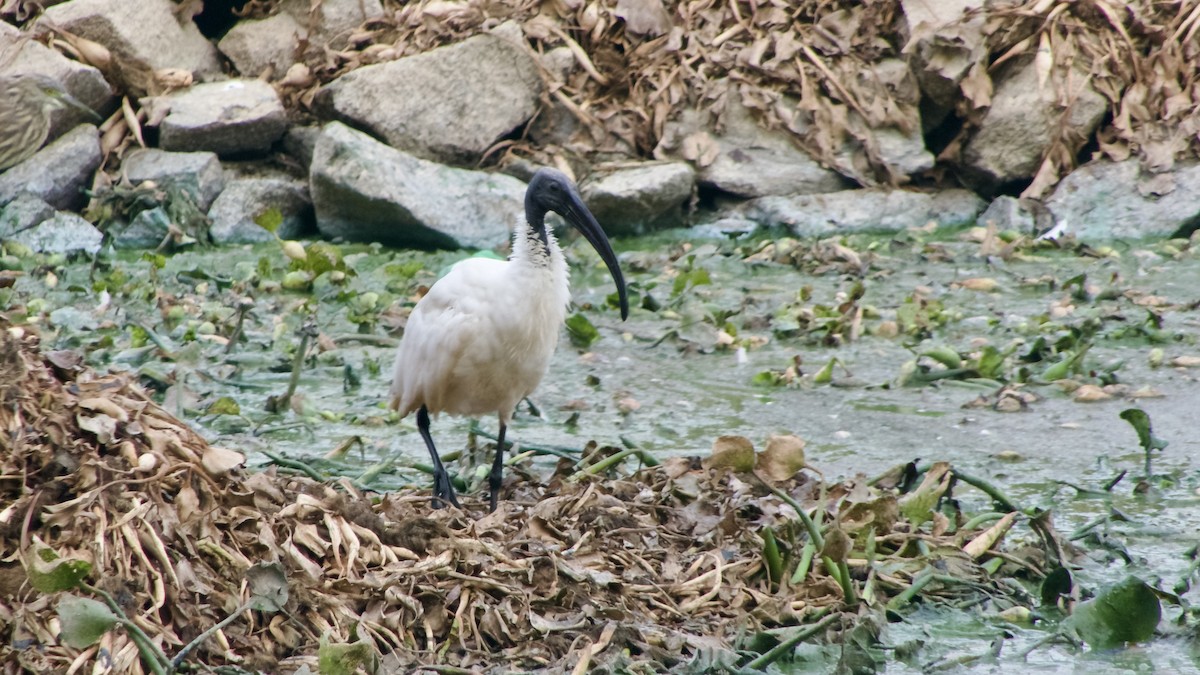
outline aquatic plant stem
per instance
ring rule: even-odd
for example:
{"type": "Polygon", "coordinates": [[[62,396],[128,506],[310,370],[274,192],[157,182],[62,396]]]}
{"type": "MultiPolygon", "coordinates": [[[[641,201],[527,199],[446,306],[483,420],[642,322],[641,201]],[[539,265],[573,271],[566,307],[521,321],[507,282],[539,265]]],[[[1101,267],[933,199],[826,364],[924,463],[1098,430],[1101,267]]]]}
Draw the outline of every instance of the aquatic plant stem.
{"type": "Polygon", "coordinates": [[[747,664],[746,668],[760,671],[792,651],[797,644],[821,632],[840,618],[840,614],[830,614],[814,624],[798,631],[793,635],[770,650],[756,658],[747,664]]]}
{"type": "MultiPolygon", "coordinates": [[[[778,497],[794,509],[808,533],[815,548],[819,550],[824,548],[824,538],[816,524],[801,505],[790,496],[769,482],[763,481],[764,485],[778,497]]],[[[856,604],[859,600],[850,576],[848,564],[844,560],[835,562],[827,556],[822,556],[822,562],[828,574],[835,579],[843,591],[845,602],[850,605],[856,604]]]]}

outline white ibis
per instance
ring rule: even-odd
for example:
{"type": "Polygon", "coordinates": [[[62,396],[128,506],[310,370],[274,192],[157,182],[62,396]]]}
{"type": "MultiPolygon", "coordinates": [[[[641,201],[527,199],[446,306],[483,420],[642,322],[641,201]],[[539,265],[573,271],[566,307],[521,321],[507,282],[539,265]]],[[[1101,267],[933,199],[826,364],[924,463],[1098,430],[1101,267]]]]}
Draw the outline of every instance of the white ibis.
{"type": "Polygon", "coordinates": [[[535,390],[546,373],[555,349],[570,297],[567,264],[551,230],[545,224],[546,213],[552,210],[581,232],[603,259],[617,287],[622,320],[628,316],[628,300],[622,272],[605,233],[582,200],[574,183],[560,171],[543,167],[530,180],[525,197],[526,223],[514,232],[511,258],[506,261],[475,257],[461,261],[432,286],[410,314],[395,360],[389,403],[403,417],[416,410],[418,430],[429,451],[434,469],[433,508],[460,504],[430,434],[430,412],[472,416],[494,413],[500,418],[495,456],[489,477],[491,511],[496,510],[502,475],[505,432],[517,405],[535,390]]]}

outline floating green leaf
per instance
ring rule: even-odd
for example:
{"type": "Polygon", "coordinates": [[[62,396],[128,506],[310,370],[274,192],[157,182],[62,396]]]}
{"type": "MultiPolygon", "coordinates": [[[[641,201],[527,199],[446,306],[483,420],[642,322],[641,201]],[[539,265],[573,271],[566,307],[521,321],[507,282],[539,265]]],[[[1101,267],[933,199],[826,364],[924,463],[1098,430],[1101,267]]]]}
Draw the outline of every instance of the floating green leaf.
{"type": "Polygon", "coordinates": [[[578,312],[567,318],[566,325],[571,342],[578,348],[585,349],[591,346],[600,337],[597,329],[584,314],[578,312]]]}
{"type": "Polygon", "coordinates": [[[207,414],[222,415],[241,415],[240,406],[234,399],[224,396],[217,399],[210,404],[207,409],[207,414]]]}
{"type": "Polygon", "coordinates": [[[66,595],[58,602],[57,611],[60,623],[62,638],[72,648],[83,649],[92,645],[120,620],[105,604],[95,600],[70,595],[66,595]]]}
{"type": "Polygon", "coordinates": [[[1084,641],[1095,648],[1106,649],[1147,640],[1152,636],[1161,618],[1161,604],[1153,589],[1137,577],[1129,576],[1124,580],[1100,592],[1095,598],[1079,604],[1071,618],[1070,624],[1084,641]]]}

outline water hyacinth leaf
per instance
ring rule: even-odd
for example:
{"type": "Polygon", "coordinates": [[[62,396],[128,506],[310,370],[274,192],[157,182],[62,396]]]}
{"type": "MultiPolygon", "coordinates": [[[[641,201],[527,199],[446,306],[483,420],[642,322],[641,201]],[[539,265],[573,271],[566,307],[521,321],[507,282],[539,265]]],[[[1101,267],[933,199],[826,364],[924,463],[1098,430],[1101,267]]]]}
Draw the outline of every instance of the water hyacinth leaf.
{"type": "Polygon", "coordinates": [[[1161,604],[1153,589],[1137,577],[1130,576],[1122,581],[1100,592],[1095,598],[1079,604],[1071,618],[1070,624],[1082,639],[1094,648],[1107,649],[1148,640],[1153,634],[1161,618],[1161,604]]]}
{"type": "Polygon", "coordinates": [[[73,649],[84,649],[95,643],[120,620],[105,604],[95,600],[66,594],[59,602],[56,609],[60,622],[62,639],[73,649]]]}
{"type": "Polygon", "coordinates": [[[226,396],[222,396],[211,403],[207,409],[207,414],[220,415],[240,415],[240,405],[233,399],[226,396]]]}
{"type": "Polygon", "coordinates": [[[1043,581],[1040,590],[1041,601],[1043,605],[1052,606],[1056,605],[1060,597],[1070,597],[1074,591],[1074,581],[1071,573],[1067,568],[1059,567],[1048,573],[1043,581]]]}
{"type": "Polygon", "coordinates": [[[366,668],[367,672],[377,672],[379,664],[379,660],[372,644],[363,638],[353,643],[329,643],[327,634],[322,636],[318,652],[318,671],[324,675],[353,675],[358,672],[360,666],[366,668]]]}
{"type": "Polygon", "coordinates": [[[81,559],[60,557],[56,552],[35,536],[31,549],[26,552],[26,572],[32,586],[43,593],[53,593],[76,588],[90,572],[92,567],[91,563],[81,559]]]}
{"type": "Polygon", "coordinates": [[[258,563],[247,570],[246,577],[251,595],[250,606],[257,610],[272,613],[280,611],[287,604],[289,596],[288,585],[285,573],[281,565],[277,563],[258,563]]]}
{"type": "Polygon", "coordinates": [[[718,437],[714,442],[706,465],[711,468],[727,468],[740,473],[747,473],[755,469],[756,457],[753,445],[749,439],[739,436],[726,435],[718,437]]]}
{"type": "Polygon", "coordinates": [[[1138,436],[1140,446],[1144,451],[1159,450],[1165,449],[1169,443],[1153,435],[1151,421],[1149,416],[1143,409],[1131,408],[1121,412],[1119,416],[1133,427],[1138,436]]]}
{"type": "Polygon", "coordinates": [[[566,325],[572,344],[581,349],[586,349],[599,339],[599,332],[586,316],[580,312],[577,312],[566,319],[566,325]]]}
{"type": "Polygon", "coordinates": [[[945,462],[937,462],[930,467],[920,485],[912,492],[904,496],[900,502],[900,511],[907,519],[915,525],[919,525],[932,519],[934,508],[945,493],[949,486],[952,475],[949,463],[945,462]]]}
{"type": "Polygon", "coordinates": [[[806,443],[802,438],[792,435],[773,435],[768,438],[765,450],[757,457],[757,465],[768,478],[778,481],[787,480],[806,465],[805,449],[806,443]]]}
{"type": "Polygon", "coordinates": [[[339,247],[331,243],[322,241],[314,241],[307,248],[306,268],[313,273],[314,277],[336,270],[346,271],[342,253],[339,247]]]}

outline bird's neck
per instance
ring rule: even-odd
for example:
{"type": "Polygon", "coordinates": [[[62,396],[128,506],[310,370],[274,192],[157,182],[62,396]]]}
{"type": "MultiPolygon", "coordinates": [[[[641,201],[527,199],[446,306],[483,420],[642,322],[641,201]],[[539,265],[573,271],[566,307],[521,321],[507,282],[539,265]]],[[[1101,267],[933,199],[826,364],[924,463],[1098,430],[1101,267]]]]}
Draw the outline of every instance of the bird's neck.
{"type": "Polygon", "coordinates": [[[546,225],[543,216],[537,219],[536,223],[528,222],[518,227],[514,233],[512,260],[538,268],[544,268],[555,271],[564,265],[561,252],[553,233],[546,225]]]}

